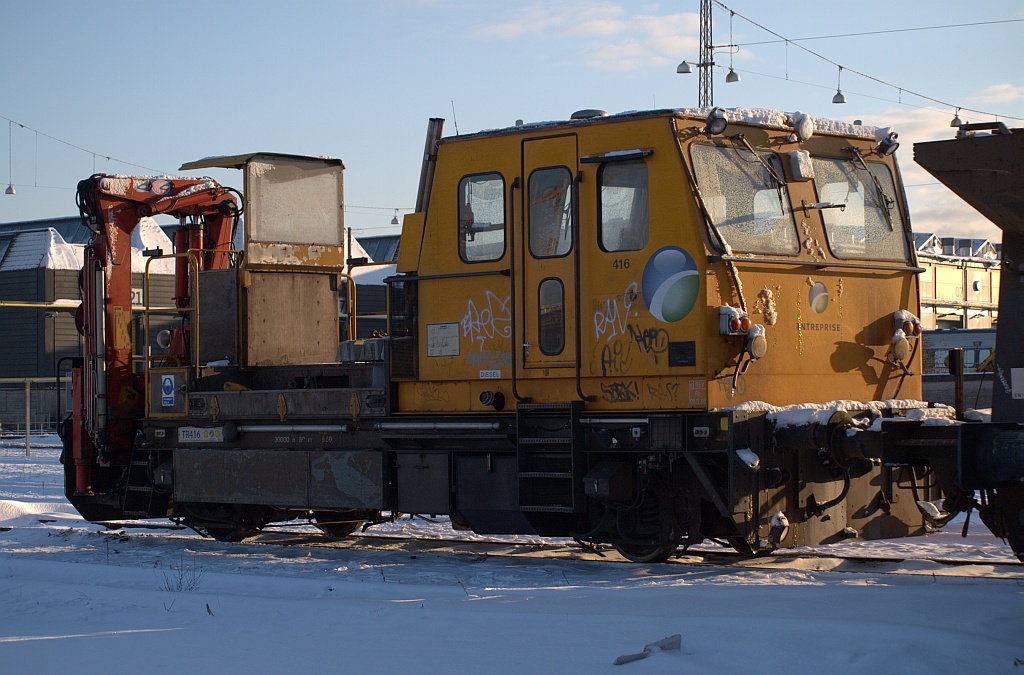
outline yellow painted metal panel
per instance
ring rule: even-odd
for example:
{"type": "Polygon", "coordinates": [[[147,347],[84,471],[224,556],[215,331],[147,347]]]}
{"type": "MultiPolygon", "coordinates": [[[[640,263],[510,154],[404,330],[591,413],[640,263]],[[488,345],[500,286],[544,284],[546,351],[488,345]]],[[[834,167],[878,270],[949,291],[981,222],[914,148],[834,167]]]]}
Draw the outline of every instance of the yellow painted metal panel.
{"type": "Polygon", "coordinates": [[[426,218],[426,213],[412,213],[404,215],[401,239],[401,245],[399,249],[396,269],[397,273],[409,273],[417,271],[418,267],[426,218]]]}

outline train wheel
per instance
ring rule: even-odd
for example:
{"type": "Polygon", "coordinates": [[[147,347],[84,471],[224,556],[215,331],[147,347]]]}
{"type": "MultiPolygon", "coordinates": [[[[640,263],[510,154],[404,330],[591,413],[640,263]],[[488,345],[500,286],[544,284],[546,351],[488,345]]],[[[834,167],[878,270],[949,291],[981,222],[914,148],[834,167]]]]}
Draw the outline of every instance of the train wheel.
{"type": "Polygon", "coordinates": [[[347,511],[313,511],[313,522],[315,526],[330,537],[341,538],[350,535],[359,529],[365,521],[359,518],[359,512],[354,510],[347,511]]]}
{"type": "Polygon", "coordinates": [[[614,543],[613,546],[618,553],[632,562],[639,563],[662,563],[667,561],[675,552],[677,547],[674,545],[642,545],[619,543],[614,543]]]}
{"type": "Polygon", "coordinates": [[[272,519],[258,507],[238,505],[210,503],[187,503],[181,505],[188,514],[184,523],[203,534],[219,541],[236,543],[256,534],[272,519]]]}
{"type": "Polygon", "coordinates": [[[240,542],[252,535],[254,533],[247,528],[229,524],[215,526],[209,525],[205,527],[206,534],[218,541],[234,543],[240,542]]]}

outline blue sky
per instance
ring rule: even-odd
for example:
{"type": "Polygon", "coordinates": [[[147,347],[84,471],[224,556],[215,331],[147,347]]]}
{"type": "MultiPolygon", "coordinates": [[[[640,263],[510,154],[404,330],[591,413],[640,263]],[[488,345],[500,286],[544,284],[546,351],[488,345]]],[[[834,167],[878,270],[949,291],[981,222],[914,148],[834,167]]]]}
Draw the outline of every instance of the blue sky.
{"type": "MultiPolygon", "coordinates": [[[[75,214],[74,185],[92,173],[176,173],[183,161],[262,150],[338,157],[346,161],[346,220],[358,236],[389,232],[391,218],[413,206],[428,117],[447,118],[446,134],[507,126],[516,121],[565,119],[576,109],[629,110],[696,106],[698,77],[674,72],[680,60],[697,61],[699,1],[529,0],[519,3],[466,0],[293,1],[179,0],[173,3],[6,0],[0,6],[0,123],[15,122],[10,135],[0,132],[1,183],[13,180],[17,195],[0,195],[0,223],[75,214]]],[[[949,124],[957,106],[1005,115],[1008,126],[1024,126],[1024,22],[802,41],[802,45],[843,66],[842,87],[849,103],[833,105],[838,67],[784,43],[747,45],[776,38],[741,18],[746,17],[790,39],[1024,18],[1024,4],[1018,0],[861,0],[855,3],[821,0],[732,0],[732,43],[741,45],[731,59],[742,81],[726,85],[724,67],[715,72],[715,104],[725,107],[766,107],[897,128],[915,230],[997,238],[1000,232],[912,164],[912,142],[953,137],[949,124]],[[850,72],[855,70],[896,86],[888,87],[850,72]],[[916,97],[911,91],[951,104],[942,105],[916,97]]],[[[730,44],[730,12],[714,8],[714,45],[730,44]]],[[[242,187],[238,172],[207,172],[226,185],[242,187]]],[[[990,122],[993,116],[961,111],[961,119],[990,122]]],[[[715,60],[727,68],[731,55],[720,49],[715,60]]]]}

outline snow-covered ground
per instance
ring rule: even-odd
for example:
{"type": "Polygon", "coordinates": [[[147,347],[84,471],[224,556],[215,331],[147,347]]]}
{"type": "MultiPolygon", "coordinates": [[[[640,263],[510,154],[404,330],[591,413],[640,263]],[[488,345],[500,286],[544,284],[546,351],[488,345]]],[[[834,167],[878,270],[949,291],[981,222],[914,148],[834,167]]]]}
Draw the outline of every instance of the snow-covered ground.
{"type": "MultiPolygon", "coordinates": [[[[558,557],[504,556],[407,545],[329,548],[262,543],[224,544],[181,530],[108,530],[81,520],[63,497],[57,438],[36,436],[28,459],[19,439],[2,439],[0,458],[0,673],[565,673],[1024,673],[1024,566],[999,578],[953,576],[933,558],[977,559],[984,566],[1014,560],[1005,546],[977,524],[966,539],[959,537],[962,521],[933,536],[893,542],[848,544],[832,550],[910,559],[875,571],[821,571],[738,566],[640,565],[563,555],[558,557]],[[620,656],[646,653],[646,659],[614,665],[620,656]],[[654,643],[679,634],[679,649],[654,643]]],[[[441,536],[442,526],[405,520],[386,530],[441,536]]]]}

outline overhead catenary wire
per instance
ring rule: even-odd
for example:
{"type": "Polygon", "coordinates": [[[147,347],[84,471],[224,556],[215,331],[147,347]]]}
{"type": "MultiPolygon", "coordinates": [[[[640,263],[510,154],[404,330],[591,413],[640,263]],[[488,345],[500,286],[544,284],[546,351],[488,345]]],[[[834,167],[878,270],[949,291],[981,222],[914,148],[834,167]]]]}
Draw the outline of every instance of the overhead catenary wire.
{"type": "Polygon", "coordinates": [[[22,128],[33,132],[46,138],[91,155],[95,158],[102,157],[107,160],[134,167],[158,174],[167,175],[171,173],[166,171],[155,169],[117,158],[85,148],[19,122],[3,115],[0,115],[0,119],[5,120],[22,128]]]}
{"type": "MultiPolygon", "coordinates": [[[[163,171],[94,151],[57,137],[35,128],[12,119],[4,115],[0,115],[0,119],[9,122],[9,132],[14,125],[34,133],[36,137],[35,148],[36,161],[38,165],[38,137],[41,136],[92,156],[94,161],[93,169],[95,173],[95,159],[100,156],[108,161],[115,162],[141,169],[154,174],[165,175],[172,175],[173,172],[163,171]]],[[[351,205],[345,205],[346,211],[353,209],[359,209],[391,213],[395,211],[412,211],[412,208],[404,207],[386,207],[351,205]]],[[[11,184],[20,187],[29,187],[47,189],[74,190],[74,187],[68,187],[49,185],[38,185],[38,168],[37,166],[33,184],[14,183],[11,178],[11,184]]]]}
{"type": "Polygon", "coordinates": [[[770,44],[804,42],[818,40],[877,35],[934,30],[981,26],[1024,22],[1024,18],[1001,20],[918,27],[857,32],[806,37],[746,42],[742,43],[736,43],[735,46],[753,46],[770,44]]]}
{"type": "MultiPolygon", "coordinates": [[[[947,102],[886,81],[837,62],[801,44],[797,40],[785,37],[748,17],[734,10],[719,0],[711,0],[715,5],[730,13],[730,16],[737,16],[754,26],[778,38],[777,42],[784,42],[787,46],[791,45],[825,62],[866,79],[896,90],[900,93],[900,103],[903,104],[902,99],[903,92],[919,98],[948,108],[957,108],[963,111],[1000,118],[1023,121],[1024,118],[1015,117],[992,112],[975,109],[947,102]]],[[[1004,20],[1005,24],[1017,20],[1004,20]]],[[[802,41],[808,41],[805,37],[802,41]]]]}

